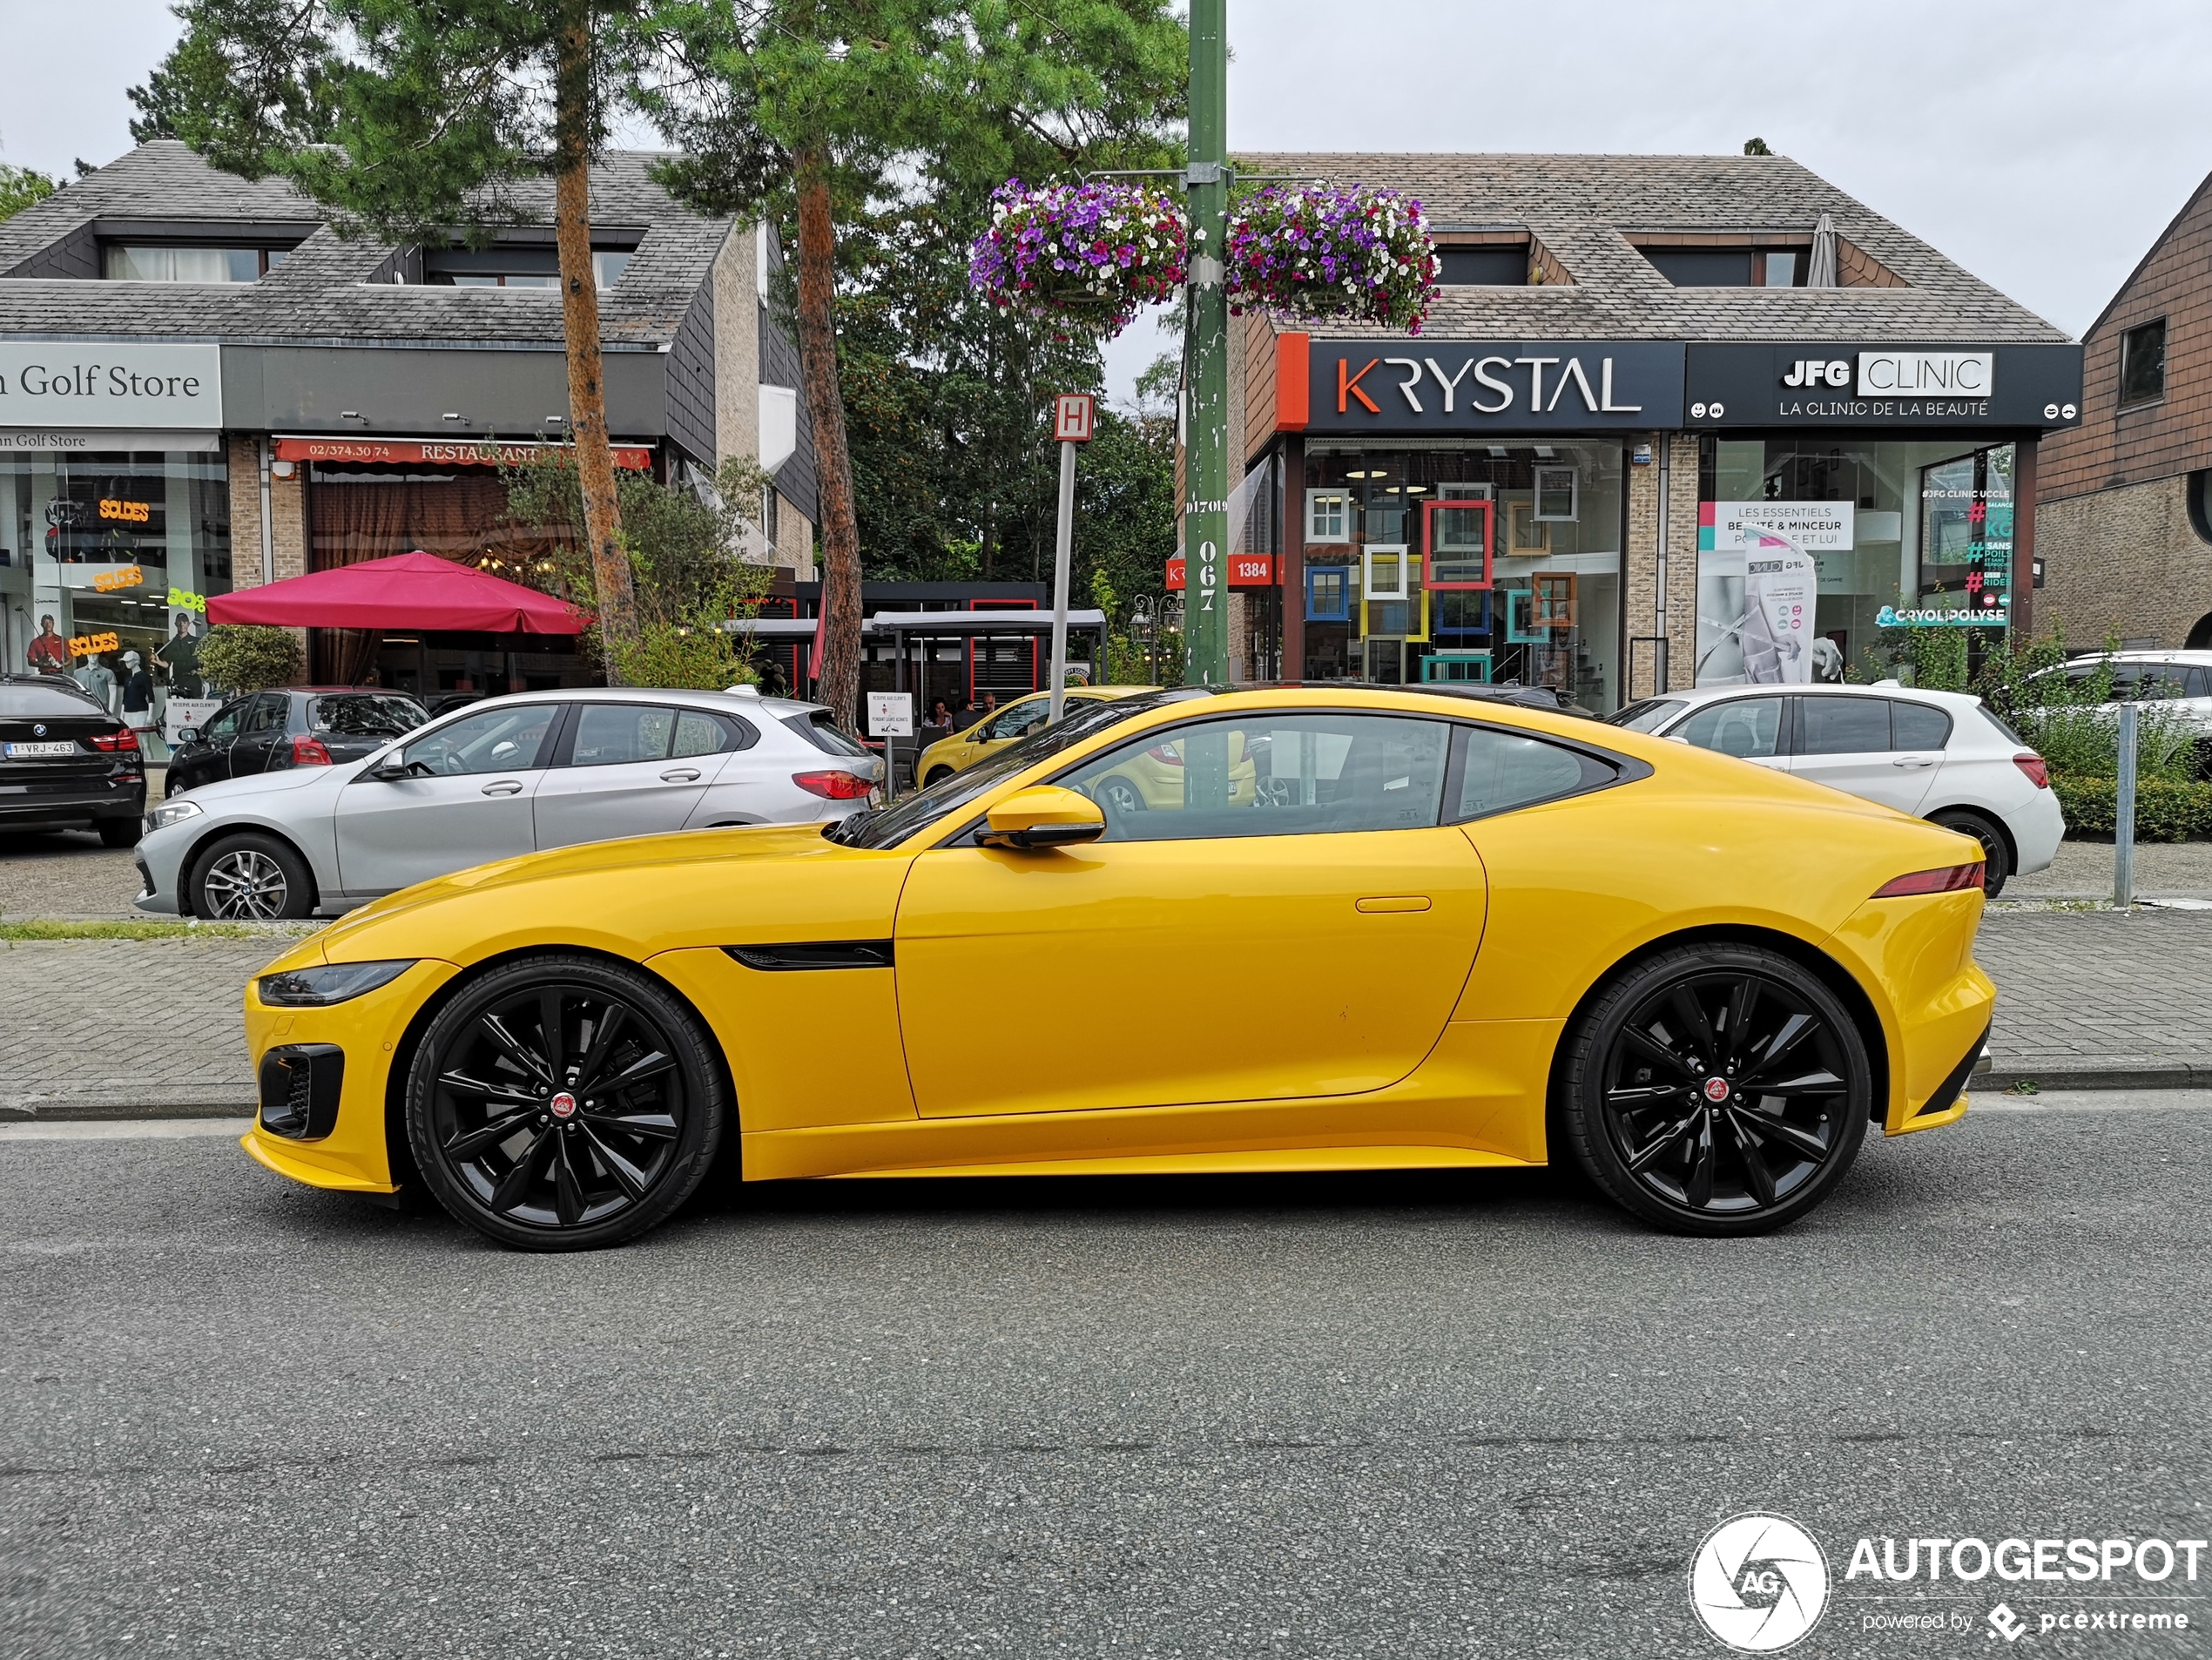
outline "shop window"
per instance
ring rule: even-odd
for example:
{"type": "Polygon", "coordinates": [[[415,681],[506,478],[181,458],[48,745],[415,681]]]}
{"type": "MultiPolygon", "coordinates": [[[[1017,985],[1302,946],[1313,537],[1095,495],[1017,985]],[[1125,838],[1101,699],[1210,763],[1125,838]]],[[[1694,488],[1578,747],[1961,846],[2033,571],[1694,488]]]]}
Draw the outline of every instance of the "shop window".
{"type": "Polygon", "coordinates": [[[103,275],[105,280],[182,283],[244,283],[254,281],[283,262],[287,250],[251,247],[194,246],[110,243],[102,247],[103,275]]]}
{"type": "Polygon", "coordinates": [[[1351,499],[1349,493],[1343,490],[1312,489],[1308,491],[1305,539],[1308,543],[1345,543],[1350,541],[1351,499]]]}
{"type": "Polygon", "coordinates": [[[2127,330],[2121,337],[2119,405],[2123,408],[2163,400],[2166,390],[2166,346],[2167,320],[2161,318],[2127,330]]]}

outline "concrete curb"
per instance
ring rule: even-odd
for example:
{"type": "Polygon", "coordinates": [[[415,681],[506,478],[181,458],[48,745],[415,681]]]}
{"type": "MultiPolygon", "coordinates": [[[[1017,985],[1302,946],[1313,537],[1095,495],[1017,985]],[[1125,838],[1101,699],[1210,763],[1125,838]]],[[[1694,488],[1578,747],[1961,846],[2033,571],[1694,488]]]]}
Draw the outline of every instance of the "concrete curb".
{"type": "Polygon", "coordinates": [[[258,1111],[258,1098],[250,1085],[228,1085],[140,1093],[90,1092],[80,1094],[0,1097],[0,1124],[96,1120],[251,1117],[258,1111]]]}
{"type": "Polygon", "coordinates": [[[2212,1088],[2212,1059],[2201,1058],[2193,1060],[2120,1059],[2107,1062],[2056,1061],[2045,1064],[2015,1062],[1986,1064],[1969,1079],[1968,1092],[2006,1091],[2026,1083],[2043,1090],[2132,1090],[2212,1088]]]}

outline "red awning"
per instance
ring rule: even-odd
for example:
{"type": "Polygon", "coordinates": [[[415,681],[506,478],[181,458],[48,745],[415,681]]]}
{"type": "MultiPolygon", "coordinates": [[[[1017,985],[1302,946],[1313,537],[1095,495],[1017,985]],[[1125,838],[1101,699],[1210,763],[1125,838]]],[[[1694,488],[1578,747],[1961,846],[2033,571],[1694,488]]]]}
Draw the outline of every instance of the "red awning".
{"type": "Polygon", "coordinates": [[[208,598],[206,614],[211,624],[246,624],[376,630],[409,630],[576,635],[588,621],[566,602],[453,561],[420,550],[313,573],[208,598]]]}

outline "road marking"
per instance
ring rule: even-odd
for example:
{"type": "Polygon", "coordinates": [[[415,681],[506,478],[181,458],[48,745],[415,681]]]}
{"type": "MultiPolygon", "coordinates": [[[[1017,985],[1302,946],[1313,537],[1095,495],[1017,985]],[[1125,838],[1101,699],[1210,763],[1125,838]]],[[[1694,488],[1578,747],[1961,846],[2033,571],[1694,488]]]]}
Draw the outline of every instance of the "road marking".
{"type": "Polygon", "coordinates": [[[1969,1116],[1986,1114],[2068,1112],[2101,1112],[2163,1110],[2212,1110],[2212,1090],[2047,1090],[2033,1095],[2012,1095],[1996,1091],[1970,1091],[1969,1116]]]}
{"type": "Polygon", "coordinates": [[[253,1126],[253,1117],[64,1120],[0,1123],[0,1142],[57,1140],[173,1139],[240,1136],[253,1126]]]}

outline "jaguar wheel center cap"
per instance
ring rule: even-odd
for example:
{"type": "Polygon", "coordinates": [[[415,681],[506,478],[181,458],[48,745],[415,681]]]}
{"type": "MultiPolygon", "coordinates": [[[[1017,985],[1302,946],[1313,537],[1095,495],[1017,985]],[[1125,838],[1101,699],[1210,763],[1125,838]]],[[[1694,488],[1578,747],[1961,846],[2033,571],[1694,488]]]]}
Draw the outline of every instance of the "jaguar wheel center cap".
{"type": "Polygon", "coordinates": [[[571,1118],[577,1110],[577,1101],[574,1095],[565,1090],[553,1095],[549,1103],[550,1110],[556,1118],[565,1120],[571,1118]]]}
{"type": "Polygon", "coordinates": [[[1710,1102],[1716,1105],[1724,1103],[1730,1098],[1731,1092],[1730,1086],[1726,1079],[1719,1076],[1713,1076],[1707,1079],[1703,1087],[1704,1094],[1710,1102]]]}

